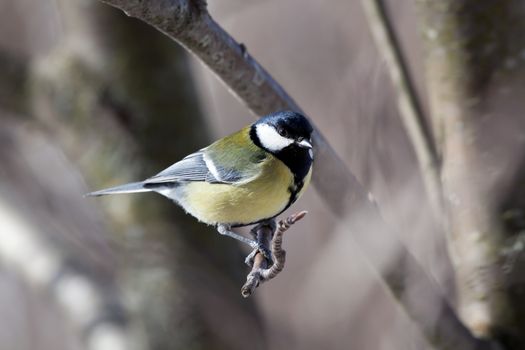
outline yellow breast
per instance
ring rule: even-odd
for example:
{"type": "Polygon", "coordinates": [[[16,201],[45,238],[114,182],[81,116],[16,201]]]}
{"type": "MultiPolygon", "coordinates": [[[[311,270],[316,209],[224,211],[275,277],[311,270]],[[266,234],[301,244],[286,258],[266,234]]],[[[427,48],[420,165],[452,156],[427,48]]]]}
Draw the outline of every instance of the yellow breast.
{"type": "MultiPolygon", "coordinates": [[[[241,185],[215,184],[204,182],[195,182],[187,183],[183,191],[185,192],[179,202],[185,210],[201,221],[210,224],[216,224],[245,225],[274,217],[284,210],[290,199],[290,189],[293,185],[293,175],[287,166],[275,157],[271,156],[261,165],[261,173],[250,181],[241,185]],[[191,196],[186,195],[191,193],[191,196]]],[[[305,190],[310,178],[310,172],[305,180],[305,184],[299,195],[305,190]]]]}

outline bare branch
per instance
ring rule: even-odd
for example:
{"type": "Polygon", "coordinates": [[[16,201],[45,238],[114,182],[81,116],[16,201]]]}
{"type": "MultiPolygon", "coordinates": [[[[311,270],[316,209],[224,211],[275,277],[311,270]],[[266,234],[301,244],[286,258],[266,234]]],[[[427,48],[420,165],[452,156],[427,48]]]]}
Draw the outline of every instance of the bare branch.
{"type": "Polygon", "coordinates": [[[383,0],[361,0],[365,9],[370,27],[377,46],[384,58],[392,81],[396,88],[400,116],[408,136],[413,145],[430,202],[436,218],[440,218],[442,210],[441,186],[439,172],[439,157],[433,141],[432,133],[428,126],[415,88],[410,76],[408,65],[403,55],[400,44],[397,39],[383,0]]]}
{"type": "Polygon", "coordinates": [[[260,284],[276,277],[284,268],[286,257],[286,251],[282,249],[282,242],[283,234],[294,224],[306,216],[307,211],[302,211],[292,215],[283,220],[280,220],[274,232],[268,227],[263,225],[258,225],[254,229],[258,236],[258,239],[266,244],[271,240],[271,248],[273,260],[273,264],[267,268],[267,262],[263,255],[259,253],[256,254],[251,272],[247,275],[247,281],[240,290],[243,297],[249,297],[260,284]]]}
{"type": "MultiPolygon", "coordinates": [[[[395,233],[384,222],[374,203],[369,200],[369,194],[349,171],[316,128],[314,135],[316,157],[313,182],[320,195],[336,215],[343,218],[346,213],[361,210],[366,221],[353,219],[350,223],[349,228],[371,264],[381,275],[390,290],[412,318],[417,323],[428,340],[435,344],[437,349],[460,349],[464,350],[495,349],[497,345],[475,338],[461,322],[437,286],[397,238],[395,233]],[[408,269],[418,277],[418,292],[425,297],[425,304],[439,306],[438,316],[426,314],[420,306],[400,296],[407,286],[402,274],[408,269]],[[394,261],[386,270],[382,269],[381,247],[389,244],[398,249],[404,258],[394,261]],[[376,232],[368,232],[370,219],[379,224],[376,232]]],[[[291,98],[282,88],[247,52],[244,46],[239,44],[213,20],[202,5],[202,1],[196,2],[188,0],[99,0],[125,11],[129,15],[140,19],[152,25],[191,51],[221,79],[231,91],[257,115],[263,115],[281,109],[301,110],[291,98]]]]}

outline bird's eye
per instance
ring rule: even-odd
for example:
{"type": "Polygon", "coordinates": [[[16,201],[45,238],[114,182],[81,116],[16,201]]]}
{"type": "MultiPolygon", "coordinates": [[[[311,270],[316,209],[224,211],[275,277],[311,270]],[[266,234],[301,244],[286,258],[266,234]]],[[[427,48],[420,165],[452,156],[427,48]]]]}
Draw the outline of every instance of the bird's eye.
{"type": "Polygon", "coordinates": [[[282,127],[277,127],[277,130],[278,134],[284,137],[287,137],[288,135],[287,130],[282,127]]]}

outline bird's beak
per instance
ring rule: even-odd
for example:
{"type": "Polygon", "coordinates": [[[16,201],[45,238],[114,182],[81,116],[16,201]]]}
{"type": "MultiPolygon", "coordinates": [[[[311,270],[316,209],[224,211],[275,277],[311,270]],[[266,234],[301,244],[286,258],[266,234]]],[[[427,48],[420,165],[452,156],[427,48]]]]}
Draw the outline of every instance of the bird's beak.
{"type": "Polygon", "coordinates": [[[296,143],[300,146],[300,147],[308,149],[312,149],[312,145],[310,141],[305,139],[302,140],[296,143]]]}

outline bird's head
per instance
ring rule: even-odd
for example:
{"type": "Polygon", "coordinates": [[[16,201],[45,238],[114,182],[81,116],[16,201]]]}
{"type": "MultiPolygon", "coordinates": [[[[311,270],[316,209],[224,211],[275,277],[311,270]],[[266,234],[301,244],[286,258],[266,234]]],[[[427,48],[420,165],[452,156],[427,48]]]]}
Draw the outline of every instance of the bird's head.
{"type": "Polygon", "coordinates": [[[254,143],[260,147],[273,154],[278,154],[284,151],[306,152],[312,155],[311,151],[312,147],[311,136],[313,129],[308,120],[302,115],[298,113],[290,111],[280,111],[261,118],[252,125],[250,135],[254,143]]]}

